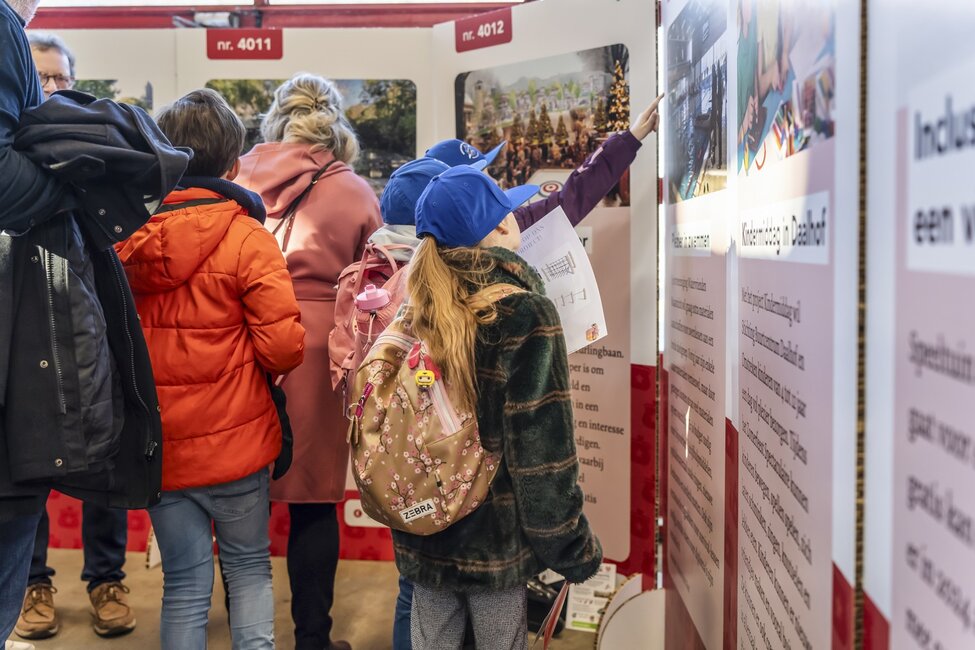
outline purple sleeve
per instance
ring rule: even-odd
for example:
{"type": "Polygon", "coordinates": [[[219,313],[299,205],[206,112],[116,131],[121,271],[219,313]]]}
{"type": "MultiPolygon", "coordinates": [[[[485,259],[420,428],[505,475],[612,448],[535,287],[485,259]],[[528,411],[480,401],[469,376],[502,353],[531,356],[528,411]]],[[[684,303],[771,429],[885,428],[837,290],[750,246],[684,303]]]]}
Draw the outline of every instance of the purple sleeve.
{"type": "Polygon", "coordinates": [[[635,158],[642,143],[628,130],[613,135],[578,168],[572,172],[561,191],[553,193],[545,199],[521,207],[513,212],[522,230],[528,228],[557,207],[562,207],[573,226],[582,221],[599,203],[617,183],[635,158]]]}

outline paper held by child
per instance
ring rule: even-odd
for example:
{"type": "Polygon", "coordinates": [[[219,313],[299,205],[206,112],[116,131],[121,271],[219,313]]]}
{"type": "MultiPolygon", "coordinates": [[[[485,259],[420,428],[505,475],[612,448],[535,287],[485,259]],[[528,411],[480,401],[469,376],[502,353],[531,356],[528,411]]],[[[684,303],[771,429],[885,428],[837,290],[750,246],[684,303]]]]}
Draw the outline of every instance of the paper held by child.
{"type": "Polygon", "coordinates": [[[518,252],[542,277],[547,295],[555,304],[562,323],[568,354],[573,353],[607,336],[607,327],[599,290],[594,272],[583,245],[562,208],[558,207],[522,233],[522,245],[518,252]]]}

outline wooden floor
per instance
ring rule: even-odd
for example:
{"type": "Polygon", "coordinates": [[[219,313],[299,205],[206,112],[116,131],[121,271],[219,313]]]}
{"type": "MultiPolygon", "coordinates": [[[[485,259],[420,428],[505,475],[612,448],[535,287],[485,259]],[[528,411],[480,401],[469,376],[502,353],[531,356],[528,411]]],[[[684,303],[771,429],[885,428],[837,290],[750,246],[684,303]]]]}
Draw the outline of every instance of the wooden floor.
{"type": "MultiPolygon", "coordinates": [[[[95,636],[90,623],[90,607],[84,585],[79,578],[82,566],[82,552],[78,550],[50,550],[49,562],[56,571],[55,585],[58,590],[55,600],[61,621],[61,632],[50,640],[33,642],[38,650],[151,650],[159,647],[159,608],[163,577],[159,569],[144,569],[144,555],[135,553],[129,555],[126,567],[128,577],[125,583],[131,588],[130,601],[136,612],[139,626],[131,635],[108,640],[95,636]]],[[[392,563],[342,561],[338,567],[336,602],[334,609],[335,627],[333,639],[347,639],[355,650],[387,650],[391,648],[391,631],[397,588],[396,570],[392,563]]],[[[290,620],[290,596],[284,558],[273,558],[277,649],[293,650],[294,642],[290,620]]],[[[222,586],[218,578],[216,582],[209,628],[209,650],[231,650],[222,586]]],[[[565,632],[551,646],[552,650],[589,650],[594,647],[595,634],[565,632]]]]}

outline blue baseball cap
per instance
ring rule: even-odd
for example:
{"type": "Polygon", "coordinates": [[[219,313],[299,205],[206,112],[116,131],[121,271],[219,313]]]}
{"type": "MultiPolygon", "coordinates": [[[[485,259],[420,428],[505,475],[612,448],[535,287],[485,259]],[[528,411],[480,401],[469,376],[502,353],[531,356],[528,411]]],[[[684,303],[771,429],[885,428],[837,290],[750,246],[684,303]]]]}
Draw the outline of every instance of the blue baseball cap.
{"type": "Polygon", "coordinates": [[[384,223],[391,225],[414,225],[417,202],[431,180],[438,175],[451,168],[446,164],[433,158],[419,158],[403,165],[392,174],[380,198],[381,213],[384,223]]]}
{"type": "Polygon", "coordinates": [[[452,167],[485,161],[485,167],[492,163],[507,143],[503,142],[485,154],[470,144],[458,139],[443,140],[426,151],[426,157],[437,159],[452,167]]]}
{"type": "Polygon", "coordinates": [[[431,180],[418,202],[416,212],[417,235],[421,237],[425,235],[433,236],[439,244],[452,247],[471,247],[477,245],[515,209],[540,191],[538,186],[526,185],[503,191],[485,174],[470,166],[465,165],[451,168],[431,180]]]}

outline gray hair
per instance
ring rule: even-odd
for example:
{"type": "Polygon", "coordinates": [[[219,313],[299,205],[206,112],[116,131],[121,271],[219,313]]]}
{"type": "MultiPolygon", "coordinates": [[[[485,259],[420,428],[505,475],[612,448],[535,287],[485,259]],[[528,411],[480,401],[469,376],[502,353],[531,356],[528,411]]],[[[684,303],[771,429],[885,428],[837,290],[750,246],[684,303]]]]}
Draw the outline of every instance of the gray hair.
{"type": "Polygon", "coordinates": [[[37,32],[29,32],[28,37],[31,49],[37,50],[43,52],[51,50],[56,50],[62,54],[67,58],[71,77],[75,78],[75,70],[76,60],[74,55],[61,38],[55,34],[51,33],[37,32]]]}
{"type": "Polygon", "coordinates": [[[30,23],[38,7],[40,0],[8,0],[8,3],[15,12],[24,20],[25,24],[30,23]]]}
{"type": "Polygon", "coordinates": [[[337,159],[351,165],[359,155],[359,142],[352,126],[342,108],[342,96],[333,82],[322,77],[306,73],[298,73],[275,90],[273,102],[261,125],[261,134],[266,142],[302,142],[332,152],[337,159]]]}

